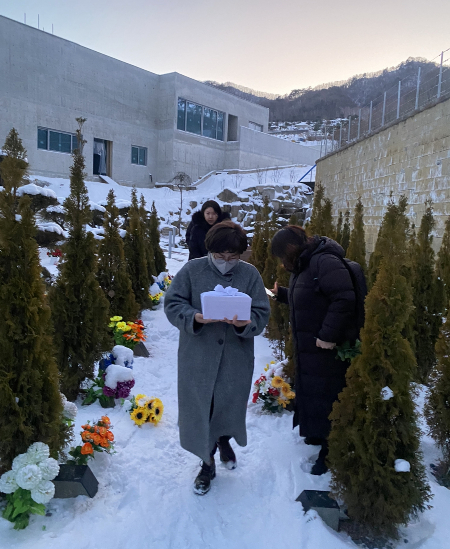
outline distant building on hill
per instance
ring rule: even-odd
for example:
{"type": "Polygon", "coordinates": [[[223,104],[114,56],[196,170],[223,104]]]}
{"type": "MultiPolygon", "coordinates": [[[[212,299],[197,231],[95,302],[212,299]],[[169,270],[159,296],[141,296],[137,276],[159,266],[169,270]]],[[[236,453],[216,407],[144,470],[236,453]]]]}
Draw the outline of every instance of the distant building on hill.
{"type": "Polygon", "coordinates": [[[16,128],[26,147],[32,174],[67,178],[72,161],[71,153],[77,145],[75,135],[76,117],[87,118],[84,131],[87,178],[93,180],[107,176],[122,185],[148,187],[158,182],[168,182],[179,170],[188,173],[193,181],[211,171],[237,168],[246,169],[295,164],[315,164],[317,151],[268,135],[269,112],[267,108],[247,101],[177,73],[158,75],[112,58],[43,31],[0,16],[0,147],[12,126],[16,128]]]}

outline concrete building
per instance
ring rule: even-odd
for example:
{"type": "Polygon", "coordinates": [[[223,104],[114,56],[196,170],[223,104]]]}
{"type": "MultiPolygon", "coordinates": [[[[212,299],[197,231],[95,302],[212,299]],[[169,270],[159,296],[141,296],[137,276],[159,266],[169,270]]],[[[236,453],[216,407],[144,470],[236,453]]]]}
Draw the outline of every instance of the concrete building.
{"type": "Polygon", "coordinates": [[[89,180],[105,175],[123,185],[145,187],[168,181],[179,171],[187,172],[194,181],[210,171],[236,168],[245,169],[278,165],[313,164],[318,155],[316,151],[267,135],[269,110],[177,73],[157,75],[91,50],[43,31],[0,16],[0,146],[12,126],[17,129],[27,150],[31,174],[68,178],[72,150],[77,146],[75,137],[76,117],[86,117],[83,136],[87,143],[84,149],[89,180]]]}

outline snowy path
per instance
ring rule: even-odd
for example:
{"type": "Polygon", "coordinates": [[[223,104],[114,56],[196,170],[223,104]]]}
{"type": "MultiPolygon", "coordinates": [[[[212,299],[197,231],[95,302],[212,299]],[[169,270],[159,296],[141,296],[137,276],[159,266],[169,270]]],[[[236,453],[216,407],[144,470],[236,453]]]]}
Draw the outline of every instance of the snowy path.
{"type": "MultiPolygon", "coordinates": [[[[178,331],[168,323],[160,305],[156,311],[145,311],[143,315],[151,357],[135,359],[134,369],[136,380],[134,394],[143,393],[160,397],[165,405],[163,418],[158,426],[136,427],[123,408],[117,407],[107,413],[112,421],[117,453],[111,456],[100,455],[90,464],[99,481],[99,492],[93,500],[84,497],[68,500],[52,500],[48,506],[51,517],[34,517],[28,530],[16,533],[8,522],[0,519],[0,549],[94,549],[106,547],[110,549],[134,548],[147,549],[267,549],[275,547],[310,549],[357,547],[343,534],[337,534],[324,525],[314,514],[304,515],[301,504],[294,501],[303,489],[327,489],[331,476],[315,477],[307,473],[319,449],[305,446],[297,431],[291,429],[292,415],[275,416],[260,415],[257,406],[250,405],[248,416],[248,447],[235,447],[239,466],[232,472],[219,465],[211,491],[203,497],[193,495],[192,486],[200,460],[180,448],[178,441],[176,387],[176,355],[178,331]]],[[[399,542],[399,547],[438,549],[450,546],[450,527],[445,519],[450,502],[450,491],[433,484],[435,508],[424,515],[419,522],[404,531],[409,543],[399,542]]],[[[259,376],[272,356],[268,341],[262,337],[256,339],[255,378],[259,376]]],[[[96,420],[105,412],[97,403],[88,407],[80,407],[76,430],[89,419],[96,420]]],[[[185,261],[183,254],[175,254],[169,265],[170,272],[175,273],[185,261]]],[[[430,440],[425,439],[427,463],[437,454],[430,440]]]]}

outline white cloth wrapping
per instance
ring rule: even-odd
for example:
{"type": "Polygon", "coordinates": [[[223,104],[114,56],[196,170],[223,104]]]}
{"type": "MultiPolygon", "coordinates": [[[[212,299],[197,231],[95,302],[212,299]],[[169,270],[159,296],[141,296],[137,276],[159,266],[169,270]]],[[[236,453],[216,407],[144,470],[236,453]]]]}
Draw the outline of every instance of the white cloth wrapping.
{"type": "Polygon", "coordinates": [[[221,320],[225,318],[232,320],[236,314],[238,320],[250,320],[251,306],[252,300],[250,296],[241,292],[237,289],[230,286],[225,288],[221,285],[216,285],[213,291],[205,292],[201,293],[202,314],[205,319],[221,320]]]}

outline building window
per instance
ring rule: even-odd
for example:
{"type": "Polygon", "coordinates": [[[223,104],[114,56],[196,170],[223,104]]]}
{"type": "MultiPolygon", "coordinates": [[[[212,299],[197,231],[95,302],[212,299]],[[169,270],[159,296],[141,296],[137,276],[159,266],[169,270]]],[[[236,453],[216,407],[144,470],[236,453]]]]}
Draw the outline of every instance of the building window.
{"type": "Polygon", "coordinates": [[[68,133],[59,132],[45,128],[38,128],[38,144],[37,142],[38,149],[65,153],[70,154],[78,147],[78,144],[76,135],[68,133]]]}
{"type": "Polygon", "coordinates": [[[146,166],[147,164],[147,148],[142,147],[132,146],[131,151],[131,163],[133,164],[146,166]]]}
{"type": "Polygon", "coordinates": [[[249,129],[255,130],[256,131],[263,132],[263,126],[260,124],[255,123],[250,121],[249,124],[249,129]]]}
{"type": "Polygon", "coordinates": [[[186,100],[182,98],[178,98],[177,117],[177,129],[206,137],[223,141],[224,139],[224,113],[186,100]]]}

